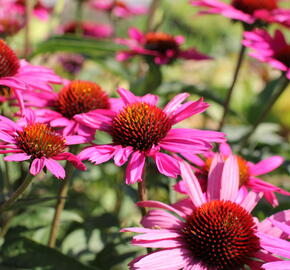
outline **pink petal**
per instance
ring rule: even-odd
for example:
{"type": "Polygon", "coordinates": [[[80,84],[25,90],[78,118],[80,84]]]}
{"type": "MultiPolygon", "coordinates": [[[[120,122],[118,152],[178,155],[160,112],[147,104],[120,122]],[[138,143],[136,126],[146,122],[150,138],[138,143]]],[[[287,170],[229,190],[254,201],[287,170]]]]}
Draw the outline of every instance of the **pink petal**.
{"type": "Polygon", "coordinates": [[[35,175],[39,174],[42,170],[45,164],[45,158],[36,158],[36,160],[35,158],[31,164],[30,169],[30,173],[35,176],[35,175]]]}
{"type": "Polygon", "coordinates": [[[186,258],[187,257],[189,252],[187,250],[179,248],[174,248],[176,249],[168,249],[162,250],[148,254],[148,255],[141,258],[142,259],[135,260],[129,264],[130,268],[130,269],[151,270],[149,269],[160,270],[173,270],[182,269],[186,263],[185,257],[186,258]]]}
{"type": "Polygon", "coordinates": [[[133,151],[133,148],[131,147],[121,147],[118,149],[116,149],[114,156],[114,163],[118,166],[122,166],[128,159],[130,155],[133,151]]]}
{"type": "Polygon", "coordinates": [[[22,161],[27,160],[31,158],[31,156],[26,154],[27,153],[20,153],[18,154],[14,154],[4,157],[4,160],[7,161],[22,161]]]}
{"type": "Polygon", "coordinates": [[[163,111],[168,115],[169,115],[179,108],[181,104],[189,95],[188,93],[182,93],[177,95],[164,107],[163,111]]]}
{"type": "Polygon", "coordinates": [[[15,142],[15,141],[14,137],[13,137],[5,132],[1,131],[0,132],[0,140],[10,143],[14,144],[15,142]]]}
{"type": "Polygon", "coordinates": [[[180,174],[180,170],[179,165],[177,160],[170,156],[164,153],[156,152],[154,156],[154,159],[156,163],[158,169],[160,173],[166,175],[166,176],[176,178],[178,174],[179,176],[180,174]]]}
{"type": "Polygon", "coordinates": [[[78,169],[84,171],[86,170],[86,166],[80,161],[80,159],[71,153],[66,152],[64,153],[58,154],[58,155],[53,157],[54,160],[66,160],[70,162],[78,169]]]}
{"type": "Polygon", "coordinates": [[[231,155],[232,153],[232,151],[230,145],[226,143],[221,143],[219,147],[219,151],[222,155],[227,156],[231,155]]]}
{"type": "Polygon", "coordinates": [[[190,197],[194,205],[194,206],[198,207],[205,203],[207,201],[206,200],[203,194],[198,180],[194,174],[193,173],[191,168],[188,163],[184,162],[180,162],[181,175],[183,180],[185,181],[187,188],[189,197],[190,197]]]}
{"type": "Polygon", "coordinates": [[[155,105],[154,106],[158,104],[159,98],[158,96],[151,94],[147,94],[141,98],[141,101],[147,103],[151,105],[155,105]]]}
{"type": "Polygon", "coordinates": [[[86,143],[87,141],[88,140],[84,137],[76,135],[71,135],[73,136],[66,136],[65,138],[67,146],[68,145],[72,145],[86,143]]]}
{"type": "Polygon", "coordinates": [[[57,178],[60,179],[64,179],[65,177],[65,171],[63,167],[56,161],[52,159],[45,159],[45,165],[50,172],[57,178]]]}
{"type": "Polygon", "coordinates": [[[140,100],[131,92],[130,91],[123,88],[118,88],[117,91],[122,99],[125,105],[131,104],[136,102],[140,100]]]}
{"type": "Polygon", "coordinates": [[[154,210],[150,210],[147,215],[142,218],[141,223],[145,228],[155,228],[159,227],[162,229],[175,229],[180,228],[181,225],[182,227],[182,221],[170,213],[163,210],[155,209],[154,210]]]}
{"type": "Polygon", "coordinates": [[[78,154],[78,158],[81,160],[85,160],[88,159],[95,164],[100,164],[105,162],[111,159],[114,155],[116,148],[115,146],[111,145],[100,145],[86,148],[78,154]]]}
{"type": "Polygon", "coordinates": [[[203,167],[205,165],[205,161],[196,155],[193,154],[189,152],[184,152],[180,154],[189,161],[193,163],[193,164],[198,166],[199,167],[203,167]]]}
{"type": "Polygon", "coordinates": [[[182,212],[176,209],[176,208],[161,202],[157,201],[141,201],[136,203],[136,205],[140,207],[157,208],[158,208],[166,210],[173,212],[181,217],[185,217],[186,215],[182,212]]]}
{"type": "Polygon", "coordinates": [[[142,180],[144,167],[145,163],[145,155],[142,153],[138,151],[135,152],[134,151],[129,162],[126,169],[126,184],[132,184],[142,180]]]}
{"type": "Polygon", "coordinates": [[[274,225],[286,233],[290,236],[290,226],[284,224],[284,223],[276,221],[275,219],[271,219],[271,221],[273,224],[274,225]]]}
{"type": "Polygon", "coordinates": [[[271,157],[261,161],[258,163],[250,167],[251,174],[254,176],[259,176],[257,175],[265,174],[274,170],[280,166],[284,162],[284,158],[283,158],[280,156],[275,156],[271,157]]]}
{"type": "Polygon", "coordinates": [[[214,200],[219,200],[221,196],[221,183],[220,179],[222,178],[223,168],[223,160],[220,154],[215,154],[215,155],[211,163],[210,169],[208,175],[207,193],[208,199],[209,201],[214,200]]]}
{"type": "Polygon", "coordinates": [[[223,172],[222,173],[221,184],[220,199],[223,200],[227,200],[234,201],[237,195],[239,186],[239,169],[236,157],[232,155],[227,158],[227,159],[224,164],[223,172]]]}
{"type": "Polygon", "coordinates": [[[290,270],[290,261],[280,261],[276,262],[272,262],[264,264],[263,265],[263,269],[268,270],[290,270]]]}
{"type": "Polygon", "coordinates": [[[240,204],[241,206],[249,212],[251,212],[255,207],[261,198],[262,198],[263,194],[262,192],[258,193],[252,191],[248,193],[248,194],[240,204]]]}

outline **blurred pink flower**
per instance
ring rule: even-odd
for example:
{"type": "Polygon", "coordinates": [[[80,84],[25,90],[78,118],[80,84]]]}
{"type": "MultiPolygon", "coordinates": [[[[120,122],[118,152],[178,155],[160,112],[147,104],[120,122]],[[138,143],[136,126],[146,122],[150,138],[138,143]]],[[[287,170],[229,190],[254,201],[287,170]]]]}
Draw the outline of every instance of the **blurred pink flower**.
{"type": "MultiPolygon", "coordinates": [[[[0,94],[4,92],[9,94],[12,90],[12,97],[15,93],[15,95],[23,112],[24,106],[22,94],[22,90],[32,90],[37,89],[47,91],[51,91],[52,89],[51,83],[60,84],[62,81],[60,77],[56,75],[53,71],[47,68],[39,66],[35,66],[30,64],[24,60],[19,60],[15,54],[8,46],[3,40],[0,40],[0,64],[1,62],[0,71],[0,94]]],[[[7,96],[1,96],[1,102],[7,100],[7,96]]]]}
{"type": "Polygon", "coordinates": [[[147,7],[138,5],[134,6],[132,6],[128,4],[124,1],[108,0],[90,0],[90,5],[94,8],[98,10],[102,10],[112,14],[117,17],[127,18],[128,17],[135,15],[141,15],[146,13],[147,11],[147,7]]]}
{"type": "Polygon", "coordinates": [[[131,184],[142,180],[146,157],[150,157],[154,159],[160,173],[170,177],[176,177],[180,172],[177,160],[167,154],[161,152],[162,149],[172,152],[189,152],[200,153],[205,152],[212,147],[211,143],[216,142],[224,142],[224,134],[219,132],[202,130],[186,129],[182,128],[172,129],[173,125],[193,115],[205,111],[208,106],[202,99],[182,103],[189,95],[185,93],[180,94],[175,97],[162,109],[157,107],[158,97],[152,94],[148,94],[142,97],[138,97],[129,91],[121,88],[117,90],[123,103],[118,112],[114,112],[110,115],[88,115],[77,116],[78,120],[92,128],[96,127],[111,134],[112,138],[112,144],[98,145],[94,145],[83,150],[79,155],[81,160],[87,159],[96,164],[101,164],[113,158],[116,165],[121,166],[129,160],[126,171],[126,183],[131,184]]]}
{"type": "Polygon", "coordinates": [[[105,114],[110,112],[109,109],[114,106],[114,99],[109,98],[106,92],[97,84],[89,81],[74,80],[67,83],[58,93],[52,92],[27,92],[24,96],[26,106],[40,108],[35,111],[38,121],[48,123],[53,127],[65,128],[61,131],[64,136],[77,134],[86,137],[88,141],[93,140],[97,127],[92,128],[85,125],[78,119],[81,118],[85,115],[92,115],[105,114]]]}
{"type": "MultiPolygon", "coordinates": [[[[35,3],[33,11],[33,14],[42,20],[47,20],[49,16],[49,15],[53,10],[53,6],[51,5],[46,4],[45,1],[41,0],[37,0],[35,3]]],[[[10,4],[12,9],[13,9],[20,14],[23,15],[25,14],[25,9],[26,1],[28,0],[8,0],[7,4],[9,5],[10,4]]]]}
{"type": "MultiPolygon", "coordinates": [[[[257,192],[263,192],[265,197],[273,206],[277,206],[279,204],[274,192],[277,192],[289,196],[290,194],[289,192],[264,181],[256,176],[259,176],[268,173],[274,170],[280,166],[285,160],[280,156],[273,156],[254,164],[245,160],[240,156],[236,156],[238,162],[239,170],[240,187],[244,187],[249,188],[257,192]]],[[[208,183],[209,171],[211,163],[215,156],[220,156],[220,161],[219,166],[224,166],[226,159],[233,153],[228,144],[225,143],[220,145],[220,154],[209,152],[200,157],[199,156],[186,153],[182,155],[189,161],[193,163],[196,168],[194,168],[196,174],[201,184],[203,190],[205,191],[207,187],[208,183]]],[[[183,181],[179,181],[175,187],[176,191],[183,193],[187,193],[185,188],[185,184],[183,181]]]]}
{"type": "Polygon", "coordinates": [[[82,33],[83,35],[87,37],[100,38],[107,38],[113,35],[113,28],[109,25],[92,22],[88,21],[84,21],[80,22],[73,21],[65,24],[66,25],[61,26],[58,32],[63,33],[77,33],[79,26],[82,33]]]}
{"type": "Polygon", "coordinates": [[[33,176],[38,174],[46,167],[53,175],[62,180],[65,176],[65,169],[55,160],[66,160],[72,163],[77,168],[84,171],[86,168],[78,158],[72,154],[64,151],[68,145],[84,143],[85,141],[83,137],[79,136],[67,136],[65,137],[58,134],[47,124],[36,122],[35,116],[33,112],[28,109],[25,114],[25,118],[21,119],[18,124],[3,116],[0,116],[0,140],[5,143],[0,145],[0,153],[3,154],[11,153],[11,155],[3,157],[5,161],[17,161],[15,162],[30,160],[30,172],[33,176]]]}
{"type": "Polygon", "coordinates": [[[128,46],[131,49],[127,51],[122,51],[117,54],[117,61],[124,61],[134,56],[139,55],[149,56],[153,58],[155,63],[159,65],[171,63],[173,61],[178,58],[181,58],[191,60],[207,60],[211,59],[209,56],[199,53],[196,49],[192,48],[183,51],[180,47],[184,41],[184,37],[180,36],[175,37],[169,34],[161,32],[151,32],[144,34],[135,28],[130,28],[128,32],[130,39],[121,39],[123,38],[115,39],[117,43],[128,46]]]}
{"type": "MultiPolygon", "coordinates": [[[[18,14],[15,10],[8,7],[9,6],[2,5],[1,7],[0,14],[0,36],[3,37],[12,36],[18,32],[18,31],[25,26],[24,18],[18,14]]],[[[1,6],[1,1],[0,0],[0,4],[1,6]]]]}
{"type": "Polygon", "coordinates": [[[260,21],[267,23],[279,23],[285,26],[290,27],[290,9],[286,9],[280,8],[278,4],[279,0],[232,0],[230,4],[228,4],[218,0],[194,0],[190,1],[192,5],[207,8],[199,14],[220,14],[226,17],[236,20],[241,21],[248,24],[252,24],[256,23],[260,21]]]}
{"type": "MultiPolygon", "coordinates": [[[[274,251],[280,249],[284,241],[270,232],[269,227],[265,223],[274,218],[273,216],[259,223],[257,219],[250,214],[260,199],[262,193],[248,192],[239,188],[239,173],[237,159],[231,155],[225,162],[224,166],[220,168],[218,157],[214,158],[210,168],[209,186],[204,194],[198,180],[193,173],[189,165],[185,162],[180,162],[181,174],[187,188],[189,197],[173,205],[169,205],[156,201],[144,201],[136,204],[141,207],[158,208],[148,212],[140,223],[146,228],[124,228],[123,232],[141,233],[133,238],[132,245],[160,249],[147,255],[139,257],[129,263],[129,268],[133,270],[143,270],[147,269],[162,270],[168,269],[173,270],[185,269],[211,270],[226,269],[230,270],[239,269],[248,269],[259,270],[263,263],[282,260],[273,256],[274,251]]],[[[279,213],[290,215],[290,210],[279,213]]]]}
{"type": "Polygon", "coordinates": [[[252,32],[245,32],[244,37],[243,44],[248,47],[255,51],[250,53],[251,56],[263,62],[267,62],[275,68],[285,72],[286,77],[290,80],[290,43],[287,43],[284,36],[280,30],[276,30],[274,37],[271,37],[267,31],[261,29],[257,29],[252,32]]]}

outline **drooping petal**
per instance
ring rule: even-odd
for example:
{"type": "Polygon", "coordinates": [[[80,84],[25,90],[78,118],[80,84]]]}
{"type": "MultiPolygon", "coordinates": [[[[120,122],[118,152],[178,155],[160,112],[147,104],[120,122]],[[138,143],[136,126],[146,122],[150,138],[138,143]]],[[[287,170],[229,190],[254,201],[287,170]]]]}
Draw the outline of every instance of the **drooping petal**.
{"type": "Polygon", "coordinates": [[[143,173],[145,162],[145,155],[142,153],[138,151],[137,151],[133,153],[129,162],[128,163],[126,170],[126,184],[133,184],[137,182],[138,181],[142,181],[143,173]]]}
{"type": "Polygon", "coordinates": [[[206,200],[203,194],[198,180],[194,174],[193,173],[191,168],[188,163],[184,162],[180,162],[181,175],[183,180],[185,181],[187,188],[189,197],[190,197],[194,205],[197,207],[201,206],[202,204],[206,202],[206,200]]]}
{"type": "Polygon", "coordinates": [[[80,159],[71,153],[67,152],[63,152],[65,153],[61,153],[56,156],[53,157],[54,160],[66,160],[70,162],[78,169],[84,171],[86,170],[86,166],[80,161],[80,159]]]}
{"type": "Polygon", "coordinates": [[[56,161],[52,159],[45,159],[45,165],[50,172],[57,178],[60,179],[64,179],[65,177],[65,171],[63,167],[56,161]]]}
{"type": "Polygon", "coordinates": [[[290,261],[279,261],[275,262],[272,262],[264,264],[263,265],[263,269],[268,270],[290,270],[290,261]]]}
{"type": "Polygon", "coordinates": [[[22,161],[27,160],[31,158],[31,156],[26,154],[27,153],[16,153],[18,154],[14,154],[4,157],[5,162],[6,161],[22,161]]]}
{"type": "Polygon", "coordinates": [[[163,110],[167,115],[171,115],[171,113],[172,113],[179,108],[181,104],[189,95],[188,93],[182,93],[177,95],[173,98],[172,98],[170,102],[165,106],[163,110]]]}
{"type": "Polygon", "coordinates": [[[117,148],[114,155],[114,162],[117,166],[121,166],[126,162],[133,151],[133,148],[131,147],[119,147],[121,148],[117,148]]]}
{"type": "Polygon", "coordinates": [[[154,155],[154,159],[156,163],[158,169],[160,173],[166,175],[166,176],[176,178],[178,174],[179,176],[180,174],[180,170],[179,165],[177,160],[167,154],[159,152],[156,152],[154,155]]]}
{"type": "Polygon", "coordinates": [[[36,160],[35,158],[31,164],[30,169],[30,173],[35,176],[35,175],[39,174],[42,170],[45,164],[45,158],[36,158],[36,160]]]}
{"type": "Polygon", "coordinates": [[[261,198],[262,198],[263,194],[262,192],[258,193],[252,191],[251,190],[240,204],[241,206],[249,212],[251,212],[257,204],[261,198]]]}
{"type": "Polygon", "coordinates": [[[118,88],[117,91],[122,99],[125,105],[131,104],[136,102],[139,101],[138,97],[137,97],[131,92],[123,88],[118,88]]]}

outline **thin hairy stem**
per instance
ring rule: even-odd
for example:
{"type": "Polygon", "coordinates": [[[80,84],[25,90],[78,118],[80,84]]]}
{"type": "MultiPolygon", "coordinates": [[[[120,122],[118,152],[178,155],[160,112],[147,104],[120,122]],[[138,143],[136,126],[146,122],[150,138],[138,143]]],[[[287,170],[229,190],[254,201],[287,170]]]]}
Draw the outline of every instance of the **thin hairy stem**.
{"type": "Polygon", "coordinates": [[[224,109],[223,114],[221,120],[219,124],[218,130],[220,131],[222,130],[226,120],[226,118],[230,108],[230,104],[233,92],[234,89],[240,72],[243,60],[245,55],[246,47],[243,45],[241,45],[241,46],[238,59],[234,73],[234,74],[231,85],[230,86],[228,90],[227,95],[224,102],[224,109]]]}

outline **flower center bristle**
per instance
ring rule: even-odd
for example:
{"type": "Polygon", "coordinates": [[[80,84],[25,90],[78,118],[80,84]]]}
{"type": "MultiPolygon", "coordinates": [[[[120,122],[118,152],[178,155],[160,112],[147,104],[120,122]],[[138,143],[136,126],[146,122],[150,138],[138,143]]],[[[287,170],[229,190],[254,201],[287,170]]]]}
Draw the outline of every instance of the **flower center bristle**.
{"type": "Polygon", "coordinates": [[[17,72],[20,67],[19,59],[17,57],[13,51],[14,50],[11,50],[3,40],[0,40],[0,78],[12,76],[14,76],[17,72]]]}
{"type": "Polygon", "coordinates": [[[127,5],[122,1],[115,1],[114,5],[118,7],[122,7],[121,8],[127,9],[127,5]]]}
{"type": "Polygon", "coordinates": [[[111,134],[113,138],[113,143],[124,146],[132,146],[134,150],[145,151],[149,150],[153,145],[157,145],[161,139],[163,139],[171,128],[172,124],[170,118],[159,108],[153,105],[141,102],[136,102],[138,103],[131,104],[124,108],[124,110],[117,114],[113,120],[111,134]]]}
{"type": "Polygon", "coordinates": [[[76,80],[71,82],[70,84],[66,86],[59,92],[56,107],[57,111],[67,118],[72,118],[75,114],[85,113],[97,109],[110,109],[109,99],[106,93],[102,90],[100,86],[92,82],[86,81],[80,81],[76,80]]]}
{"type": "Polygon", "coordinates": [[[161,32],[150,32],[145,35],[145,48],[149,50],[157,51],[161,53],[165,53],[167,50],[171,50],[177,52],[179,48],[179,46],[174,37],[168,34],[161,32]]]}
{"type": "Polygon", "coordinates": [[[246,210],[236,203],[229,201],[212,201],[202,205],[194,211],[192,215],[188,217],[186,222],[182,230],[182,233],[187,244],[187,248],[192,251],[193,258],[199,261],[207,267],[220,270],[229,270],[240,269],[254,253],[260,249],[260,244],[259,239],[255,234],[256,226],[251,215],[246,210]]]}
{"type": "Polygon", "coordinates": [[[278,8],[277,1],[278,0],[233,0],[232,4],[235,8],[240,10],[248,14],[252,14],[251,15],[257,10],[266,10],[271,11],[278,8]]]}
{"type": "Polygon", "coordinates": [[[58,154],[63,152],[66,147],[65,140],[62,136],[56,134],[54,130],[46,124],[42,123],[35,123],[27,126],[21,131],[17,131],[16,142],[17,140],[17,146],[29,155],[31,155],[33,159],[38,158],[45,157],[47,158],[58,155],[58,154]]]}
{"type": "Polygon", "coordinates": [[[282,62],[284,64],[288,67],[290,67],[290,45],[288,45],[281,49],[275,54],[275,58],[282,62]]]}
{"type": "Polygon", "coordinates": [[[3,85],[0,85],[0,96],[7,98],[9,98],[11,95],[11,88],[8,87],[3,85]]]}
{"type": "MultiPolygon", "coordinates": [[[[243,185],[248,183],[250,176],[249,166],[248,165],[246,160],[239,156],[236,156],[238,164],[239,170],[239,185],[240,187],[243,185]]],[[[212,158],[208,158],[205,160],[205,164],[202,171],[202,174],[208,176],[208,171],[209,173],[210,168],[213,158],[211,157],[212,158]]],[[[228,157],[224,157],[225,160],[228,157]]],[[[229,180],[230,182],[230,179],[229,180]]]]}

